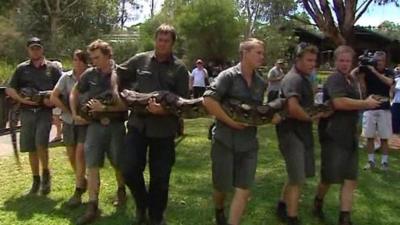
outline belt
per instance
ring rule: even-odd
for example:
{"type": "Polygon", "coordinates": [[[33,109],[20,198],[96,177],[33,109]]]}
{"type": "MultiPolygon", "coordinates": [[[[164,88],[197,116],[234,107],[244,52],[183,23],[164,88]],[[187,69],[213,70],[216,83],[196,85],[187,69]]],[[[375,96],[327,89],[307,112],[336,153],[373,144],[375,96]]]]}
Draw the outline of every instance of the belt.
{"type": "Polygon", "coordinates": [[[125,120],[124,118],[106,117],[101,117],[103,118],[95,119],[95,121],[101,123],[103,125],[108,125],[112,122],[124,122],[125,120]]]}
{"type": "Polygon", "coordinates": [[[22,109],[31,111],[35,113],[36,113],[42,110],[44,108],[38,107],[25,107],[22,109]]]}

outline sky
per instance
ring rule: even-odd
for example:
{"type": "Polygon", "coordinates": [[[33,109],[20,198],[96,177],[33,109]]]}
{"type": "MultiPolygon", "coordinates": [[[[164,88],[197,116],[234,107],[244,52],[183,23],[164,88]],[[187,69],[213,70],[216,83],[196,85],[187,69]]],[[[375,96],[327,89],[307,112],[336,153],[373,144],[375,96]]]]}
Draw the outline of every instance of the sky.
{"type": "MultiPolygon", "coordinates": [[[[359,20],[356,25],[367,26],[377,26],[386,20],[400,24],[400,7],[396,7],[392,2],[391,4],[387,4],[383,6],[379,6],[375,4],[371,4],[369,8],[359,20]]],[[[143,5],[142,13],[138,15],[136,20],[128,22],[127,26],[141,22],[150,17],[150,6],[149,1],[139,0],[143,5]]],[[[154,0],[156,7],[156,13],[161,9],[162,4],[164,0],[154,0]]]]}
{"type": "Polygon", "coordinates": [[[357,23],[357,25],[368,26],[377,26],[386,20],[400,24],[400,7],[397,7],[393,4],[386,4],[388,5],[380,6],[374,5],[370,6],[366,13],[361,17],[357,23]]]}

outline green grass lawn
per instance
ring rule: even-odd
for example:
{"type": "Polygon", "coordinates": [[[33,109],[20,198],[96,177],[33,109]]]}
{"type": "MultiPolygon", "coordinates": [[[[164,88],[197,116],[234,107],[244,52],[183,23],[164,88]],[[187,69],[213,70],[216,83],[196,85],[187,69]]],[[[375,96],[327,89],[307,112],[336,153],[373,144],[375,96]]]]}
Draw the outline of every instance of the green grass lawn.
{"type": "MultiPolygon", "coordinates": [[[[73,224],[77,217],[84,212],[84,206],[74,210],[66,209],[63,204],[72,193],[74,186],[73,176],[63,147],[51,148],[51,163],[53,178],[53,190],[49,196],[23,197],[23,193],[29,188],[31,180],[30,172],[26,155],[22,157],[23,168],[19,170],[15,165],[12,157],[0,158],[0,170],[2,174],[0,178],[0,225],[53,225],[73,224]]],[[[204,119],[186,120],[185,137],[181,140],[177,148],[177,157],[175,166],[172,172],[169,202],[167,213],[168,222],[172,225],[213,225],[213,206],[211,198],[212,189],[210,175],[210,142],[206,139],[208,126],[212,120],[204,119]]],[[[369,172],[360,171],[360,184],[356,194],[353,216],[353,222],[357,225],[390,225],[400,224],[400,177],[399,152],[393,152],[390,158],[391,165],[390,170],[386,172],[377,171],[369,172]]],[[[259,161],[256,179],[256,184],[253,189],[252,197],[242,224],[247,225],[271,225],[280,224],[274,215],[274,208],[280,194],[281,187],[286,178],[284,164],[277,147],[275,132],[272,126],[266,126],[261,128],[259,133],[260,141],[259,161]]],[[[101,219],[94,224],[102,224],[125,225],[132,224],[134,204],[130,197],[126,208],[117,209],[112,206],[112,201],[116,187],[112,169],[107,165],[101,172],[102,181],[100,199],[100,206],[103,212],[101,219]]],[[[326,200],[325,209],[327,217],[323,224],[312,217],[310,211],[315,188],[318,181],[318,177],[310,179],[304,188],[300,206],[300,215],[304,225],[324,224],[331,225],[337,224],[338,208],[338,186],[333,187],[326,200]]],[[[361,157],[360,168],[365,162],[366,154],[360,150],[361,157]]],[[[319,147],[315,150],[319,156],[319,147]]],[[[317,163],[319,169],[319,159],[317,163]]]]}

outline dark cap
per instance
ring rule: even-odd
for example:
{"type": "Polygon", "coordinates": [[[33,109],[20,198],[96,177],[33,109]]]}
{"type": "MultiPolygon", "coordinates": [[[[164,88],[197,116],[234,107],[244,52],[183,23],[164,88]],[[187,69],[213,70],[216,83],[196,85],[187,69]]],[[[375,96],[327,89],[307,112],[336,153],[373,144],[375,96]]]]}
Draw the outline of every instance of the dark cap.
{"type": "Polygon", "coordinates": [[[34,37],[30,38],[27,42],[27,47],[37,46],[39,47],[43,47],[40,39],[36,37],[34,37]]]}

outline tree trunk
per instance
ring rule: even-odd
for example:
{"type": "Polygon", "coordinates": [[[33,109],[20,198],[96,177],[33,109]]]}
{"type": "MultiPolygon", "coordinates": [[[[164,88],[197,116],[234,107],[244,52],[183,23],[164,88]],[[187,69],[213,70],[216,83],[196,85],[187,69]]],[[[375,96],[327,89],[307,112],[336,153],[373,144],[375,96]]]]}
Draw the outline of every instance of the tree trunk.
{"type": "Polygon", "coordinates": [[[154,0],[151,0],[150,15],[152,19],[154,15],[154,6],[155,8],[154,0]]]}

